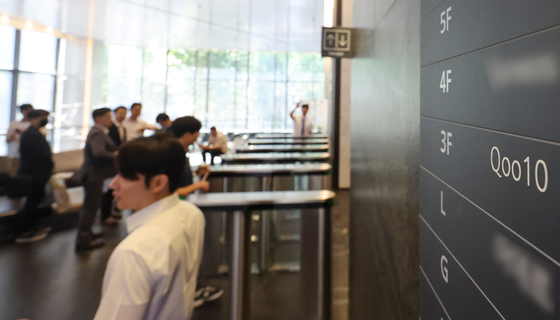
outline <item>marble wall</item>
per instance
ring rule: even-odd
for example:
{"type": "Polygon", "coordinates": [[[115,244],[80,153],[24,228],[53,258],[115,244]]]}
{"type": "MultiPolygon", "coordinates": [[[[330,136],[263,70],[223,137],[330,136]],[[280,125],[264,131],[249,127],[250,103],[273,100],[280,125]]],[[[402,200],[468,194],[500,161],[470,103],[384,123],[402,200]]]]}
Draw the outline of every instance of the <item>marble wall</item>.
{"type": "Polygon", "coordinates": [[[351,100],[352,168],[350,250],[350,318],[387,320],[418,319],[418,259],[419,167],[420,58],[420,0],[354,0],[354,27],[357,31],[357,55],[352,61],[352,91],[351,100]]]}

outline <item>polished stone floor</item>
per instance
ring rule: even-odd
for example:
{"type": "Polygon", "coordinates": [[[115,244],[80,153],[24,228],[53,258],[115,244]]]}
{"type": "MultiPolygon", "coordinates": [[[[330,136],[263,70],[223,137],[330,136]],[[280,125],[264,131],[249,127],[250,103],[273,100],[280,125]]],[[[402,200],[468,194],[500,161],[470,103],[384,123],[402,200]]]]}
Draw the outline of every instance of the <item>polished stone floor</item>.
{"type": "MultiPolygon", "coordinates": [[[[75,229],[64,229],[55,231],[46,239],[30,244],[17,244],[13,243],[0,245],[0,319],[63,320],[81,320],[92,319],[98,305],[101,293],[101,285],[107,261],[113,249],[126,234],[126,229],[123,222],[119,227],[103,229],[107,243],[105,247],[91,252],[76,254],[74,251],[75,229]]],[[[299,306],[307,299],[299,296],[299,273],[272,273],[264,276],[252,276],[252,320],[269,320],[298,319],[299,306]]],[[[332,212],[332,319],[341,320],[348,319],[348,224],[349,208],[347,192],[337,192],[337,197],[332,212]]],[[[216,278],[210,280],[210,284],[219,285],[226,289],[226,294],[218,301],[195,309],[193,319],[228,319],[229,303],[228,278],[216,278]]]]}

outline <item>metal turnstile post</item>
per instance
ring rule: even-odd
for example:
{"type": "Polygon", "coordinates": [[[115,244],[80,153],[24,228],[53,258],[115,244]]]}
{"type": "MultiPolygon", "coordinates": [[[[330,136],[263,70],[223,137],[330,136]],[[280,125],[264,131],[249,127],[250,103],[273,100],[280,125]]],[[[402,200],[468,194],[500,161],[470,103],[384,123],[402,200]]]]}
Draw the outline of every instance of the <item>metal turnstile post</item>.
{"type": "Polygon", "coordinates": [[[250,243],[251,229],[251,221],[250,212],[246,211],[235,211],[233,214],[233,245],[231,281],[231,312],[230,319],[235,320],[246,320],[250,319],[250,298],[251,300],[250,289],[251,249],[250,243]]]}
{"type": "Polygon", "coordinates": [[[325,289],[330,288],[329,279],[330,271],[327,267],[329,264],[330,256],[326,249],[330,247],[330,226],[327,222],[326,215],[328,214],[325,208],[319,208],[317,214],[306,213],[302,214],[301,240],[301,286],[300,291],[303,297],[316,297],[316,299],[306,302],[302,307],[302,318],[307,319],[320,320],[328,318],[326,314],[328,299],[330,299],[330,291],[325,289]]]}

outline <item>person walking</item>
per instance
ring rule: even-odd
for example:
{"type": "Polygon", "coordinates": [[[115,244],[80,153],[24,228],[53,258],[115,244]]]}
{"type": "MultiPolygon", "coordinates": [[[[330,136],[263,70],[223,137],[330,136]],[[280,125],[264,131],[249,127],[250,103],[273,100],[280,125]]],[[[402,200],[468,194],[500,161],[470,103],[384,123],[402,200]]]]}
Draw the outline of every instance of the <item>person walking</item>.
{"type": "Polygon", "coordinates": [[[45,187],[50,178],[54,165],[50,148],[48,143],[40,130],[47,125],[49,112],[42,110],[31,110],[28,115],[30,126],[21,134],[20,145],[20,162],[17,174],[18,178],[23,179],[29,184],[28,192],[24,206],[21,212],[20,235],[16,238],[16,242],[21,243],[31,242],[40,240],[46,237],[51,228],[49,227],[42,227],[37,224],[40,214],[39,206],[45,195],[45,187]]]}
{"type": "MultiPolygon", "coordinates": [[[[113,207],[114,196],[112,195],[113,190],[109,189],[103,194],[101,209],[101,220],[103,225],[108,226],[115,226],[119,224],[122,217],[117,211],[114,215],[113,213],[113,209],[119,210],[113,207]]],[[[126,129],[120,124],[125,120],[127,111],[125,107],[117,107],[114,111],[115,115],[115,119],[113,120],[108,132],[108,136],[113,140],[117,147],[118,147],[125,141],[126,137],[126,129]]]]}
{"type": "Polygon", "coordinates": [[[114,165],[115,154],[117,150],[117,146],[113,140],[108,136],[109,130],[112,124],[111,111],[109,108],[101,108],[93,111],[92,115],[95,124],[89,131],[84,149],[84,162],[81,169],[81,178],[85,191],[84,203],[80,213],[79,227],[76,244],[76,251],[83,251],[97,248],[104,245],[100,238],[103,234],[94,234],[91,229],[97,212],[101,205],[103,196],[103,186],[105,180],[115,176],[116,172],[114,165]]]}

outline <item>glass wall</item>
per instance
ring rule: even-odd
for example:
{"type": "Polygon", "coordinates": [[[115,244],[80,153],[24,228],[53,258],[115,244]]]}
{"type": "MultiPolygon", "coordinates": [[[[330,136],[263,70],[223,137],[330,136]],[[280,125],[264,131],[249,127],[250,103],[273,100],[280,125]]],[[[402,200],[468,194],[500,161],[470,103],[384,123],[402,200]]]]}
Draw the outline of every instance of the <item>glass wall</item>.
{"type": "Polygon", "coordinates": [[[237,130],[266,131],[291,128],[293,124],[288,116],[297,101],[313,101],[324,98],[324,63],[319,53],[254,52],[232,51],[225,50],[147,49],[141,50],[137,48],[118,46],[106,46],[107,70],[103,98],[111,108],[120,105],[128,106],[133,102],[138,101],[143,103],[143,120],[154,123],[158,113],[165,112],[172,118],[188,115],[192,115],[200,119],[205,127],[216,126],[222,131],[230,131],[237,130]]]}
{"type": "MultiPolygon", "coordinates": [[[[204,127],[216,126],[223,132],[241,130],[260,131],[288,130],[294,125],[288,116],[297,101],[311,102],[324,98],[324,66],[321,54],[267,51],[204,50],[155,48],[142,48],[96,43],[94,47],[91,108],[124,106],[128,107],[134,102],[140,102],[144,105],[142,118],[153,124],[158,113],[165,112],[173,119],[185,115],[192,115],[200,119],[204,127]]],[[[83,145],[83,108],[85,61],[85,41],[64,39],[60,40],[49,34],[27,30],[20,31],[8,26],[0,25],[0,112],[0,155],[5,153],[5,143],[1,143],[11,121],[22,119],[17,106],[29,102],[36,108],[50,111],[54,118],[54,132],[48,136],[55,151],[75,149],[83,145]]]]}
{"type": "MultiPolygon", "coordinates": [[[[8,129],[10,121],[21,120],[21,115],[16,107],[22,104],[30,103],[37,109],[44,109],[54,113],[57,75],[57,64],[59,53],[59,46],[60,42],[55,36],[29,30],[17,30],[12,27],[0,25],[0,138],[0,155],[6,155],[5,133],[8,129]]],[[[50,140],[52,135],[47,136],[50,140]]]]}

